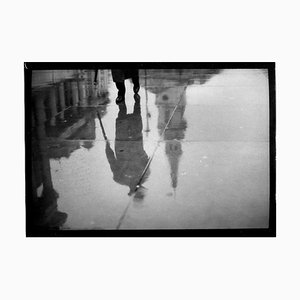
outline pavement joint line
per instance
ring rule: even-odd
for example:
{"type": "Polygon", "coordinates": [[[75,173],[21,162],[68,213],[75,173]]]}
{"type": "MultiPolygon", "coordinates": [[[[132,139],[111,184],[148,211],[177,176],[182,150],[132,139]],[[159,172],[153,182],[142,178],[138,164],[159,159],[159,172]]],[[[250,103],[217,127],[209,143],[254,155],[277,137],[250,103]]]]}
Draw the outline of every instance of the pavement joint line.
{"type": "Polygon", "coordinates": [[[59,116],[59,115],[67,110],[73,106],[69,106],[67,107],[63,110],[62,110],[55,115],[53,116],[55,117],[59,116]]]}

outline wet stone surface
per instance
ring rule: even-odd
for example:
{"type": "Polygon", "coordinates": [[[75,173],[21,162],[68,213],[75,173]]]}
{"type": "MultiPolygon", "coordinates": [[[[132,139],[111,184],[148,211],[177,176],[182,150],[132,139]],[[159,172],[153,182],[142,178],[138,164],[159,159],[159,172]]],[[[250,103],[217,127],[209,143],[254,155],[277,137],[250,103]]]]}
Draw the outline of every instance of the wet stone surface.
{"type": "Polygon", "coordinates": [[[66,71],[34,71],[32,82],[31,142],[32,168],[32,195],[28,201],[30,226],[35,229],[87,230],[124,229],[190,229],[267,228],[269,220],[269,112],[268,77],[266,70],[250,69],[203,70],[139,70],[140,90],[140,102],[134,100],[133,83],[129,80],[125,81],[126,90],[125,103],[116,106],[115,101],[118,91],[112,79],[111,70],[99,70],[97,84],[93,83],[94,70],[66,71]]]}

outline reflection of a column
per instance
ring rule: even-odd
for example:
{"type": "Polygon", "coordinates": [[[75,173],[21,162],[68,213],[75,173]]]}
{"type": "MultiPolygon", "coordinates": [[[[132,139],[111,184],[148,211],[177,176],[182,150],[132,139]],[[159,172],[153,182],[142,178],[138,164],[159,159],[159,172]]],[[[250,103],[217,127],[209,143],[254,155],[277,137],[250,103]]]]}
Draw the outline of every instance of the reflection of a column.
{"type": "Polygon", "coordinates": [[[97,78],[95,79],[97,80],[96,85],[89,85],[89,95],[91,99],[91,100],[95,101],[96,100],[98,104],[104,104],[108,99],[107,100],[108,90],[108,85],[109,71],[107,70],[99,69],[97,74],[98,74],[97,78]]]}
{"type": "Polygon", "coordinates": [[[87,82],[89,83],[87,87],[87,94],[88,98],[93,98],[93,96],[95,88],[93,84],[92,83],[93,81],[94,71],[88,71],[87,74],[87,82]]]}
{"type": "Polygon", "coordinates": [[[100,95],[105,95],[108,91],[108,70],[99,70],[99,89],[100,95]]]}
{"type": "Polygon", "coordinates": [[[34,103],[36,114],[37,135],[40,136],[46,136],[44,123],[46,120],[45,103],[44,105],[45,99],[44,94],[41,93],[35,100],[34,103]]]}
{"type": "MultiPolygon", "coordinates": [[[[92,100],[94,100],[98,98],[99,96],[100,98],[100,85],[98,84],[94,86],[92,84],[91,86],[92,90],[91,91],[91,96],[92,100]]],[[[99,78],[101,77],[101,73],[99,70],[100,74],[99,78]]]]}
{"type": "Polygon", "coordinates": [[[62,81],[59,85],[59,101],[61,110],[60,119],[63,120],[64,118],[64,111],[66,107],[65,100],[65,95],[64,84],[62,81]]]}
{"type": "MultiPolygon", "coordinates": [[[[44,102],[45,102],[45,96],[43,92],[34,100],[34,106],[36,114],[36,134],[37,148],[36,150],[38,159],[32,163],[37,164],[38,168],[41,172],[40,176],[43,190],[41,198],[40,196],[35,203],[39,207],[38,215],[34,216],[35,220],[32,220],[35,225],[49,228],[58,227],[64,223],[67,217],[67,214],[57,211],[57,204],[58,195],[53,186],[47,140],[45,125],[46,118],[44,102]]],[[[33,195],[37,196],[37,187],[36,185],[37,181],[36,174],[33,172],[32,182],[34,191],[33,195]]],[[[53,101],[53,93],[51,90],[50,101],[53,101]]],[[[54,112],[54,107],[51,108],[50,104],[51,114],[54,112]]]]}
{"type": "Polygon", "coordinates": [[[50,88],[49,103],[51,117],[50,124],[53,126],[57,125],[56,124],[55,118],[57,114],[57,110],[56,95],[56,90],[55,86],[54,86],[50,88]]]}
{"type": "MultiPolygon", "coordinates": [[[[36,114],[36,122],[37,136],[38,144],[41,156],[42,168],[43,185],[51,189],[53,186],[51,176],[50,162],[49,161],[47,153],[47,148],[45,124],[46,118],[44,102],[45,98],[44,99],[44,94],[41,94],[41,96],[37,98],[35,102],[36,114]]],[[[49,97],[52,99],[53,95],[49,97]]]]}
{"type": "Polygon", "coordinates": [[[86,91],[85,81],[81,80],[78,83],[79,93],[79,97],[80,105],[85,105],[87,104],[87,100],[86,91]]]}
{"type": "Polygon", "coordinates": [[[70,81],[66,81],[65,84],[66,98],[65,100],[66,106],[71,106],[72,104],[72,98],[71,83],[70,81]]]}
{"type": "Polygon", "coordinates": [[[76,81],[72,81],[71,83],[72,97],[72,104],[73,106],[77,106],[79,102],[79,99],[78,86],[76,81]]]}
{"type": "MultiPolygon", "coordinates": [[[[40,145],[41,141],[46,137],[45,126],[46,117],[45,106],[45,94],[43,93],[37,93],[33,98],[33,105],[34,109],[33,118],[34,122],[31,124],[33,125],[32,129],[33,131],[36,127],[36,131],[37,137],[41,137],[41,139],[37,144],[38,149],[38,153],[42,152],[39,150],[41,146],[40,145]]],[[[38,203],[37,194],[37,188],[38,188],[37,184],[40,180],[37,179],[39,173],[38,171],[36,175],[35,169],[36,163],[33,159],[32,164],[32,185],[33,197],[36,199],[31,199],[35,205],[36,204],[38,203]]],[[[38,165],[38,169],[40,169],[39,167],[38,165]]]]}

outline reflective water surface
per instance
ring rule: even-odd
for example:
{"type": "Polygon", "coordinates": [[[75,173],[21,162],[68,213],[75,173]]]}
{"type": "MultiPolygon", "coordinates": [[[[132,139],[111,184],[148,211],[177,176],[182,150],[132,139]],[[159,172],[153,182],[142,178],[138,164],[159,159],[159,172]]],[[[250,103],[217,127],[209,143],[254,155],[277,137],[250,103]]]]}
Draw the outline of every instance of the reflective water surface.
{"type": "Polygon", "coordinates": [[[140,100],[135,102],[132,81],[126,80],[126,103],[114,104],[118,92],[112,78],[110,70],[98,70],[97,81],[94,85],[95,70],[43,71],[34,71],[32,81],[32,196],[28,202],[29,210],[28,218],[32,228],[53,229],[146,229],[267,228],[269,220],[269,105],[267,69],[228,69],[222,70],[200,69],[196,70],[139,70],[140,84],[140,100]]]}

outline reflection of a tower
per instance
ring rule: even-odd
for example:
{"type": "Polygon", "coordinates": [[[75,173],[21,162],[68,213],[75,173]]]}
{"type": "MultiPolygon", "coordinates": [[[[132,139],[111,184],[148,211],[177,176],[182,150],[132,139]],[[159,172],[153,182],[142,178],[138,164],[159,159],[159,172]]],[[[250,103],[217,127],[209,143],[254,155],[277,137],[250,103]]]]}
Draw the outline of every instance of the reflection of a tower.
{"type": "Polygon", "coordinates": [[[185,86],[181,85],[182,86],[177,86],[166,89],[156,95],[156,104],[158,107],[159,116],[158,114],[158,128],[161,135],[167,124],[168,124],[166,129],[164,133],[163,137],[165,141],[165,151],[169,161],[171,171],[170,173],[171,179],[171,183],[174,190],[176,189],[178,182],[178,171],[179,161],[182,154],[182,146],[181,141],[184,137],[184,132],[187,126],[184,118],[183,117],[185,109],[186,103],[185,86]],[[179,98],[181,100],[179,103],[179,98]],[[170,120],[169,124],[167,122],[170,120]],[[174,113],[175,107],[176,109],[174,113]]]}
{"type": "Polygon", "coordinates": [[[157,104],[159,114],[158,119],[158,127],[161,135],[163,130],[167,124],[175,108],[176,110],[164,133],[163,139],[164,137],[166,147],[165,150],[170,164],[172,187],[175,189],[177,185],[177,180],[179,160],[182,153],[182,146],[180,140],[184,139],[184,133],[187,126],[186,122],[183,117],[186,104],[185,88],[190,84],[205,84],[212,77],[216,74],[220,73],[221,69],[155,69],[140,73],[143,77],[143,73],[147,77],[147,81],[141,80],[141,85],[146,82],[145,88],[155,94],[156,94],[156,106],[157,104]],[[176,108],[177,104],[181,97],[181,101],[176,108]]]}

